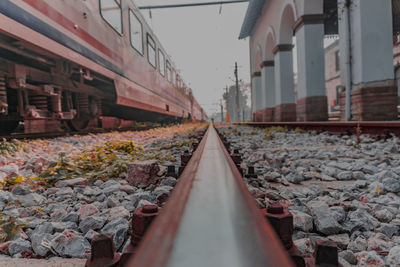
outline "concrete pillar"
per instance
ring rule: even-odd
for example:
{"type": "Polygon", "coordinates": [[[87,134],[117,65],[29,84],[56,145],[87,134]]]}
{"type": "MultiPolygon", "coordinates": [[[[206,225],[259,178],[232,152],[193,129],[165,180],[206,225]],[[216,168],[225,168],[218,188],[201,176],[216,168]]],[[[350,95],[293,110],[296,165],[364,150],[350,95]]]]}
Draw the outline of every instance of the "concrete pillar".
{"type": "Polygon", "coordinates": [[[254,72],[252,75],[252,91],[254,92],[254,96],[253,109],[254,107],[253,116],[253,120],[257,122],[261,122],[262,120],[262,116],[261,112],[262,106],[262,95],[261,76],[261,72],[254,72]]]}
{"type": "Polygon", "coordinates": [[[255,110],[255,86],[253,86],[254,83],[252,78],[251,85],[251,89],[250,87],[251,91],[251,113],[254,114],[255,110]]]}
{"type": "Polygon", "coordinates": [[[296,121],[296,108],[294,92],[293,62],[292,55],[292,50],[293,46],[290,44],[280,44],[273,49],[275,66],[275,101],[274,120],[279,122],[280,121],[296,121]]]}
{"type": "Polygon", "coordinates": [[[262,80],[262,98],[263,102],[262,103],[263,107],[262,112],[262,121],[270,122],[275,120],[274,119],[275,97],[275,79],[274,60],[264,61],[262,64],[261,76],[262,80]]]}
{"type": "Polygon", "coordinates": [[[297,54],[298,78],[296,110],[297,121],[324,121],[328,120],[328,110],[325,83],[325,52],[323,44],[324,32],[324,26],[323,22],[324,14],[320,15],[305,15],[299,18],[295,25],[297,54]]]}
{"type": "MultiPolygon", "coordinates": [[[[340,50],[342,64],[347,63],[345,57],[346,31],[350,31],[351,53],[351,75],[350,73],[352,88],[351,94],[352,114],[353,120],[397,120],[397,87],[394,80],[393,61],[393,40],[392,17],[392,0],[352,0],[350,9],[350,28],[345,25],[343,15],[345,0],[339,0],[339,22],[340,50]]],[[[349,75],[344,72],[343,75],[349,75]]]]}

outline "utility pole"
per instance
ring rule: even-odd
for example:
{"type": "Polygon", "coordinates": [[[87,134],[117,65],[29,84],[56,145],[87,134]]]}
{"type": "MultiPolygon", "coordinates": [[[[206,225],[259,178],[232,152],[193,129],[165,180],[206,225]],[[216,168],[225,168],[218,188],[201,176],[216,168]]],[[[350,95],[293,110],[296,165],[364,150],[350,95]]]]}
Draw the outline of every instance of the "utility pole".
{"type": "Polygon", "coordinates": [[[240,123],[240,111],[239,94],[239,88],[238,75],[238,71],[237,62],[235,62],[235,71],[234,71],[236,82],[236,96],[237,112],[237,119],[240,123]]]}
{"type": "Polygon", "coordinates": [[[224,121],[223,116],[223,108],[222,99],[220,99],[220,103],[221,117],[221,123],[224,121]]]}
{"type": "Polygon", "coordinates": [[[352,73],[352,48],[351,31],[352,33],[351,26],[351,4],[352,4],[351,0],[344,0],[342,4],[343,4],[343,17],[344,21],[343,22],[346,28],[344,36],[345,40],[345,55],[346,59],[345,66],[345,96],[345,120],[350,121],[352,116],[351,105],[351,93],[353,84],[352,73]]]}

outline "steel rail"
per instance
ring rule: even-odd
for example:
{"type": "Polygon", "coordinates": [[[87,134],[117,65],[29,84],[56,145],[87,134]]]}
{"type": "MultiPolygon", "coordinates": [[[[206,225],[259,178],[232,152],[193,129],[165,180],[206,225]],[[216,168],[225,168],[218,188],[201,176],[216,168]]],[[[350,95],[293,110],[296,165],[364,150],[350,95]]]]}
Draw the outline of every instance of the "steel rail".
{"type": "Polygon", "coordinates": [[[205,135],[182,174],[169,199],[159,215],[148,230],[129,266],[146,266],[150,267],[171,266],[177,267],[184,266],[294,266],[273,229],[262,215],[228,152],[219,138],[214,127],[210,126],[205,135]]]}
{"type": "Polygon", "coordinates": [[[231,124],[238,125],[243,125],[259,127],[266,128],[266,127],[279,126],[290,128],[300,128],[306,130],[326,131],[335,134],[355,134],[360,130],[362,134],[381,135],[387,135],[391,133],[395,134],[400,137],[400,121],[361,121],[359,122],[353,121],[351,122],[255,122],[233,123],[231,124]]]}
{"type": "Polygon", "coordinates": [[[0,135],[0,140],[23,140],[46,139],[50,139],[62,137],[68,137],[78,135],[80,136],[92,134],[98,134],[115,132],[138,131],[143,131],[158,128],[158,126],[145,126],[141,127],[133,127],[115,128],[105,129],[99,128],[101,129],[95,129],[80,131],[76,131],[54,132],[50,132],[28,133],[18,133],[7,135],[0,135]]]}

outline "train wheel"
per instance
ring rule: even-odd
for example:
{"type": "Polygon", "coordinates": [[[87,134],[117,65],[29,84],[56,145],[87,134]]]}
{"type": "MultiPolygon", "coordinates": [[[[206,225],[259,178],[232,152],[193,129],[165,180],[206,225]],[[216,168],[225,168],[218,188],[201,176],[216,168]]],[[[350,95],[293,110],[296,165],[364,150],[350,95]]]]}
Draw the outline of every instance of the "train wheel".
{"type": "Polygon", "coordinates": [[[0,134],[4,134],[4,135],[12,133],[17,127],[19,125],[19,121],[0,121],[0,134]]]}
{"type": "Polygon", "coordinates": [[[69,120],[67,123],[71,130],[76,131],[80,131],[84,130],[88,127],[90,119],[86,116],[78,116],[72,120],[69,120]]]}
{"type": "Polygon", "coordinates": [[[90,112],[89,107],[90,109],[90,104],[89,97],[85,94],[74,94],[73,97],[73,104],[74,108],[78,111],[78,115],[71,120],[67,121],[67,123],[69,127],[72,131],[82,131],[88,128],[89,123],[92,118],[89,114],[90,112]]]}

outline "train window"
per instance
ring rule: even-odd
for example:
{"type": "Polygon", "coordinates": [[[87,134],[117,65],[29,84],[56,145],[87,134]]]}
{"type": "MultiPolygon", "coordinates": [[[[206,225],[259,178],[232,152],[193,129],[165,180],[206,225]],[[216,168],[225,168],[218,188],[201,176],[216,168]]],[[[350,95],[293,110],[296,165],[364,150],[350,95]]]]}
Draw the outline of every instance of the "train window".
{"type": "Polygon", "coordinates": [[[167,59],[166,64],[166,68],[167,72],[166,74],[168,81],[172,82],[170,81],[172,80],[171,78],[172,72],[170,63],[167,59]]]}
{"type": "Polygon", "coordinates": [[[171,72],[171,77],[172,83],[175,87],[176,85],[176,79],[175,72],[173,69],[171,72]]]}
{"type": "Polygon", "coordinates": [[[160,74],[163,76],[165,76],[165,58],[163,53],[159,48],[158,52],[159,68],[160,74]]]}
{"type": "Polygon", "coordinates": [[[130,30],[130,38],[131,46],[141,54],[143,55],[143,37],[142,32],[143,32],[142,28],[142,24],[140,21],[133,12],[132,10],[129,10],[130,30]]]}
{"type": "Polygon", "coordinates": [[[147,48],[148,60],[150,64],[154,67],[156,67],[156,52],[155,43],[152,37],[148,34],[147,37],[147,48]]]}
{"type": "Polygon", "coordinates": [[[120,34],[122,34],[122,15],[121,0],[100,0],[100,10],[101,14],[105,21],[109,24],[120,34]]]}

